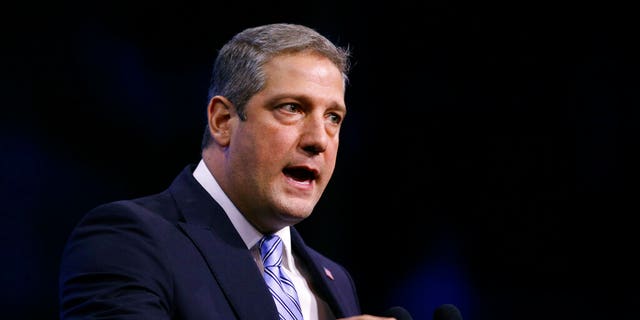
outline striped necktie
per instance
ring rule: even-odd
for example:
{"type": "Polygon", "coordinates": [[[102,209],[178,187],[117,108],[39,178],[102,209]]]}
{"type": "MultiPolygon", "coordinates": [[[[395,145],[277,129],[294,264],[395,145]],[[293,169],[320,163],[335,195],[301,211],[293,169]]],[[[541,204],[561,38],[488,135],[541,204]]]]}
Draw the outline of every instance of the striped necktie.
{"type": "Polygon", "coordinates": [[[270,291],[274,299],[279,314],[279,318],[283,320],[303,320],[300,306],[295,288],[292,282],[281,267],[283,246],[281,238],[276,235],[266,235],[259,241],[260,252],[264,267],[264,272],[263,276],[270,291]]]}

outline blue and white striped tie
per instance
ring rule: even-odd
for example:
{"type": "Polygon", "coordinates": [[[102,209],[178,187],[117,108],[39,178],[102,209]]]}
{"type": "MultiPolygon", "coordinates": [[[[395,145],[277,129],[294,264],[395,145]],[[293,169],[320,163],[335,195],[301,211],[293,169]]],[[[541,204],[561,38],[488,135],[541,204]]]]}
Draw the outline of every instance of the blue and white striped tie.
{"type": "Polygon", "coordinates": [[[266,235],[261,239],[259,244],[260,248],[260,252],[264,267],[264,278],[274,299],[281,320],[301,320],[303,319],[297,293],[292,282],[281,267],[283,246],[281,238],[276,235],[266,235]]]}

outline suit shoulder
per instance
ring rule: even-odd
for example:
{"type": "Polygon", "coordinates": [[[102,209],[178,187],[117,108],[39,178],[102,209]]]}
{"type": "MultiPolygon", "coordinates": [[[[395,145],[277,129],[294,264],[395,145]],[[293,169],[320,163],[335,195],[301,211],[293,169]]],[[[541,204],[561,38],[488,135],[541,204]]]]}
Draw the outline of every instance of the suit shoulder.
{"type": "Polygon", "coordinates": [[[123,200],[119,200],[101,204],[88,211],[81,219],[81,223],[85,223],[94,219],[100,219],[101,222],[105,219],[112,219],[116,221],[120,219],[127,219],[146,221],[164,220],[171,221],[178,219],[177,210],[171,197],[167,192],[136,198],[123,200]]]}

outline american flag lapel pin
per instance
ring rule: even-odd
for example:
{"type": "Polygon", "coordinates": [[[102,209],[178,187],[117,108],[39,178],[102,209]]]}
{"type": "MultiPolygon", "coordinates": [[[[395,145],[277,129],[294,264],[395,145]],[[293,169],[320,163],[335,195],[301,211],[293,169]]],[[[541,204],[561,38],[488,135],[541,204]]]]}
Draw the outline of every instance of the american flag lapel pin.
{"type": "Polygon", "coordinates": [[[334,280],[334,278],[330,270],[325,267],[323,267],[325,275],[332,280],[334,280]]]}

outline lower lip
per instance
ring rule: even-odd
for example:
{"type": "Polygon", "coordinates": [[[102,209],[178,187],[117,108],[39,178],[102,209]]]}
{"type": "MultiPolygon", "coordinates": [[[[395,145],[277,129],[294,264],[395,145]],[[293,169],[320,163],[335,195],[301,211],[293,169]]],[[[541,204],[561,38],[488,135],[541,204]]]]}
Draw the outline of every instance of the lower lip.
{"type": "Polygon", "coordinates": [[[294,179],[290,177],[286,177],[289,184],[294,186],[297,189],[307,190],[311,190],[312,189],[314,184],[312,180],[299,181],[294,179]]]}

